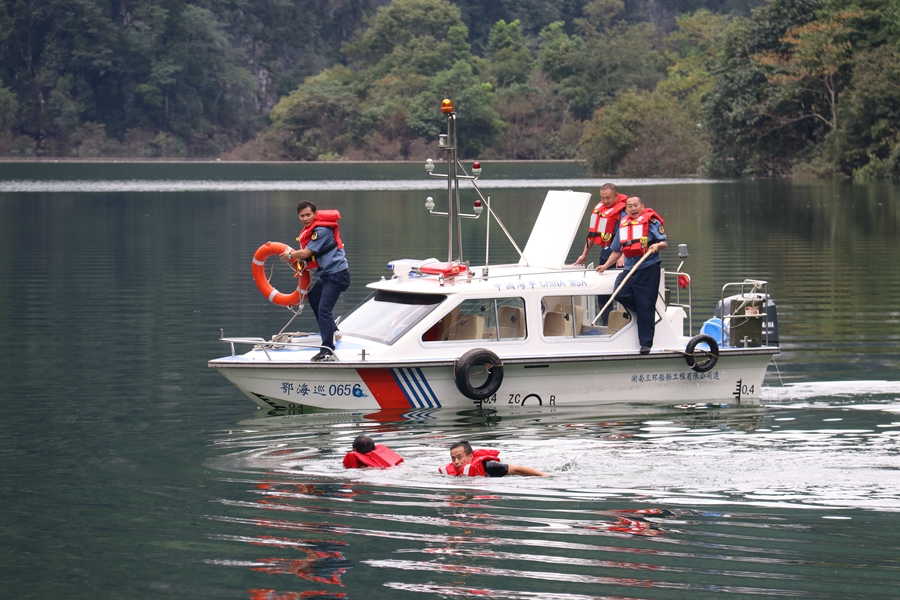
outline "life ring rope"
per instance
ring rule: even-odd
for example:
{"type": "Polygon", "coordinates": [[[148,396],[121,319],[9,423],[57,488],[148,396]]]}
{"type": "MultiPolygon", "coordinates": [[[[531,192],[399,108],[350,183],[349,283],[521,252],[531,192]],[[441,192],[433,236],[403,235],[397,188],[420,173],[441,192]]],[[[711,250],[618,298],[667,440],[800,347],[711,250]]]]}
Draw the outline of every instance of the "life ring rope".
{"type": "Polygon", "coordinates": [[[291,265],[296,269],[298,281],[296,289],[290,294],[281,293],[270,283],[271,273],[267,278],[265,267],[266,260],[271,256],[283,254],[286,250],[293,250],[286,244],[271,241],[259,247],[254,255],[252,262],[252,272],[255,283],[262,294],[271,302],[280,306],[291,307],[303,304],[309,293],[311,278],[310,272],[301,261],[291,261],[291,265]]]}
{"type": "Polygon", "coordinates": [[[719,357],[719,349],[718,344],[712,336],[705,334],[699,334],[692,337],[688,342],[683,353],[688,366],[692,369],[698,372],[706,372],[712,369],[716,364],[719,357]],[[710,350],[700,350],[701,356],[706,357],[706,361],[698,363],[695,358],[696,351],[697,346],[702,343],[706,343],[710,350]]]}

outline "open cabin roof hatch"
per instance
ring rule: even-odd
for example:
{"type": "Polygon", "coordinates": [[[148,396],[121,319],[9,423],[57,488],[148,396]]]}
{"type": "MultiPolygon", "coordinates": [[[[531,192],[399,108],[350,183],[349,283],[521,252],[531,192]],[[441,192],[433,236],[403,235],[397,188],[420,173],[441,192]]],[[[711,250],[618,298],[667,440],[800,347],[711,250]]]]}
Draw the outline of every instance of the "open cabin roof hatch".
{"type": "Polygon", "coordinates": [[[591,196],[591,193],[552,190],[548,192],[519,262],[519,266],[539,267],[553,269],[562,269],[576,235],[591,196]]]}

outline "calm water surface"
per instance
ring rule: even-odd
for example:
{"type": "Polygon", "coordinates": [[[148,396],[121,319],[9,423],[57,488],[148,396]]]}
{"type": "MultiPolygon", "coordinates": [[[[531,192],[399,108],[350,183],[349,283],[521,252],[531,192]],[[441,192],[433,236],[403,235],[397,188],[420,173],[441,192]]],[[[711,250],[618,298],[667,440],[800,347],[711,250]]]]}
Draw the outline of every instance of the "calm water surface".
{"type": "MultiPolygon", "coordinates": [[[[0,596],[12,598],[418,598],[683,599],[722,597],[895,598],[900,580],[900,264],[893,259],[900,222],[900,188],[817,182],[620,182],[664,216],[671,247],[688,242],[691,255],[683,267],[694,275],[695,327],[710,315],[723,282],[765,278],[778,305],[783,351],[770,368],[762,409],[624,407],[612,414],[528,411],[266,416],[205,363],[228,352],[218,334],[268,336],[283,328],[290,315],[262,299],[249,276],[252,253],[267,240],[290,242],[298,235],[295,206],[301,197],[340,211],[354,283],[337,308],[343,313],[366,295],[365,282],[385,275],[388,259],[443,256],[445,224],[424,212],[424,196],[442,193],[417,165],[0,165],[0,385],[0,596]],[[501,450],[503,459],[548,471],[549,477],[451,481],[436,474],[451,441],[462,438],[501,450]],[[404,455],[406,464],[388,471],[344,471],[339,459],[363,430],[404,455]]],[[[547,187],[597,190],[573,165],[486,165],[483,185],[516,240],[524,244],[547,187]]],[[[491,262],[516,258],[498,229],[491,231],[491,262]]],[[[477,221],[465,258],[483,261],[484,221],[477,221]]],[[[310,313],[291,327],[316,330],[310,313]]],[[[667,269],[679,266],[673,249],[663,256],[667,269]]]]}

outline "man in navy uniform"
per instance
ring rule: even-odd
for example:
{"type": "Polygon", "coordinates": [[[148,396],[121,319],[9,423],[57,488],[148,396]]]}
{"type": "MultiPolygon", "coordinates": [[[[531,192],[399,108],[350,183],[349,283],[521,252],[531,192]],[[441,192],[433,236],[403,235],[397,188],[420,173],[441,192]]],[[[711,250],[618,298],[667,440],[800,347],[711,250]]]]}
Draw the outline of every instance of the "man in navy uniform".
{"type": "Polygon", "coordinates": [[[313,357],[312,361],[333,361],[335,347],[334,336],[337,328],[333,316],[333,309],[341,293],[350,287],[349,267],[339,235],[336,220],[332,221],[317,218],[317,208],[311,201],[301,201],[297,208],[299,218],[304,228],[299,238],[301,250],[286,251],[282,256],[285,261],[296,259],[309,261],[313,260],[317,263],[316,280],[309,292],[308,299],[316,317],[322,340],[322,350],[313,357]]]}
{"type": "Polygon", "coordinates": [[[634,272],[616,297],[620,304],[636,315],[641,354],[647,354],[651,351],[655,329],[655,307],[658,296],[661,267],[659,252],[667,246],[663,219],[652,209],[646,208],[639,197],[633,196],[626,200],[626,216],[620,220],[618,232],[611,245],[611,254],[605,263],[596,268],[601,274],[612,265],[624,254],[625,258],[624,270],[616,278],[616,288],[645,255],[649,255],[634,272]]]}

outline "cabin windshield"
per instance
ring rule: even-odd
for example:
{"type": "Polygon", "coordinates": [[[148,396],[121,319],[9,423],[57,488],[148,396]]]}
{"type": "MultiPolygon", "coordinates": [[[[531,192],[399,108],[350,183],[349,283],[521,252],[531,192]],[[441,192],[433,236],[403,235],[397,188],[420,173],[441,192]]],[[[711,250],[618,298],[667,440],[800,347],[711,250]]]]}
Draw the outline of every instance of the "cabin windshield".
{"type": "Polygon", "coordinates": [[[370,296],[343,318],[339,324],[339,329],[342,333],[359,337],[390,345],[430,313],[448,297],[444,295],[432,294],[412,294],[389,292],[379,290],[370,296]]]}

